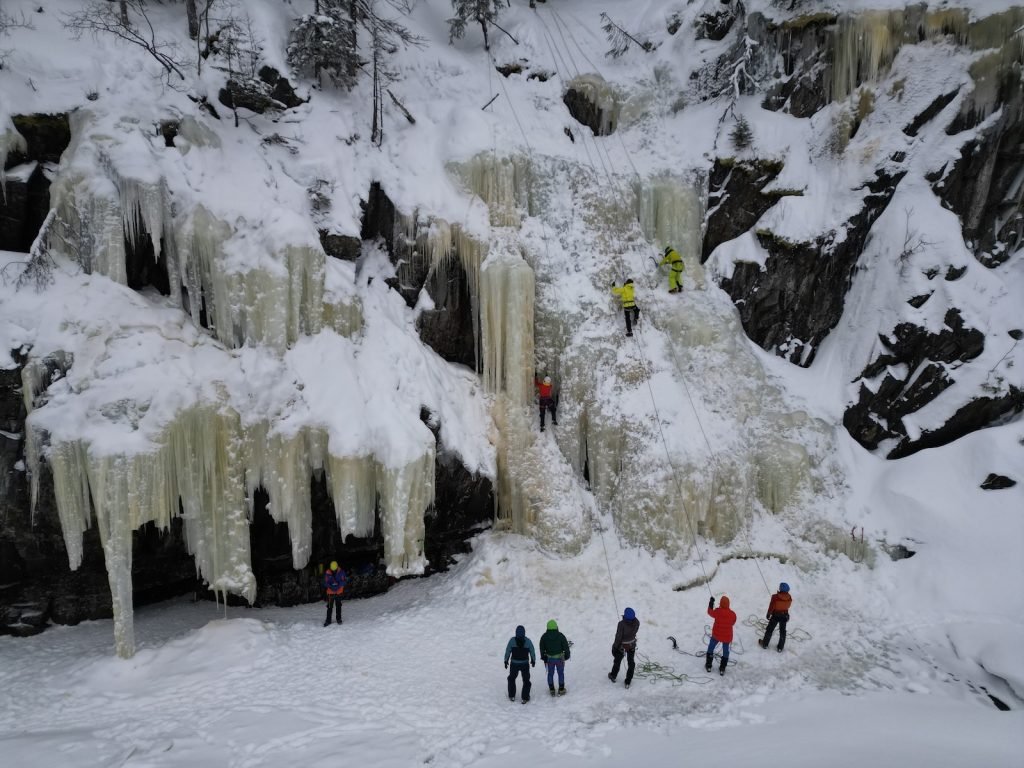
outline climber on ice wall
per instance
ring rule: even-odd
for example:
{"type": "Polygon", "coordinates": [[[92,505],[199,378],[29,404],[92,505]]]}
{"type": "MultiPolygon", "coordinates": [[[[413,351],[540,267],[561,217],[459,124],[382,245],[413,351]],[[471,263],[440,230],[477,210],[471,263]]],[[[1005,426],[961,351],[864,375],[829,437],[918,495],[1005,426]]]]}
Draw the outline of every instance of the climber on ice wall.
{"type": "Polygon", "coordinates": [[[539,404],[540,432],[545,432],[545,414],[546,410],[550,411],[552,424],[557,426],[556,403],[553,397],[553,388],[551,376],[545,376],[542,380],[538,379],[535,372],[534,382],[538,392],[539,404]]]}
{"type": "Polygon", "coordinates": [[[682,276],[684,268],[684,262],[678,252],[671,246],[667,246],[664,251],[662,259],[658,266],[669,265],[669,293],[679,293],[682,289],[682,276]]]}
{"type": "Polygon", "coordinates": [[[789,611],[792,601],[789,585],[784,582],[779,584],[779,590],[771,598],[766,617],[769,622],[763,639],[759,641],[759,645],[766,650],[769,646],[774,631],[777,625],[780,633],[777,648],[779,653],[783,651],[787,634],[786,628],[789,617],[789,611]]]}
{"type": "Polygon", "coordinates": [[[342,622],[342,613],[341,600],[347,581],[347,576],[344,570],[340,568],[336,561],[332,561],[329,568],[324,573],[323,582],[326,593],[325,598],[327,605],[327,612],[324,627],[330,625],[331,619],[332,605],[336,613],[336,621],[339,626],[342,622]]]}
{"type": "Polygon", "coordinates": [[[611,292],[620,298],[621,305],[625,314],[626,334],[627,338],[632,336],[632,325],[638,321],[640,313],[635,301],[634,285],[632,279],[627,278],[622,286],[618,287],[613,284],[611,288],[611,292]]]}
{"type": "Polygon", "coordinates": [[[715,599],[712,595],[709,600],[707,613],[714,619],[709,645],[706,654],[705,670],[710,672],[712,667],[714,651],[718,643],[722,643],[722,655],[719,668],[720,675],[724,675],[725,670],[728,663],[730,645],[733,638],[733,627],[737,619],[736,615],[730,608],[730,602],[727,596],[721,597],[720,608],[714,609],[714,603],[715,599]]]}

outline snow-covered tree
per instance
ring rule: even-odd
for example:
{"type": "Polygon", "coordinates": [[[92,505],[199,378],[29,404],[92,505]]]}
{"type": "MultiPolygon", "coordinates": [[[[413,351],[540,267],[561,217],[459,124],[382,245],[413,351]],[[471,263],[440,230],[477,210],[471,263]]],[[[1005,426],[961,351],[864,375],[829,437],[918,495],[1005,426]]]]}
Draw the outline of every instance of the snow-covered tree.
{"type": "Polygon", "coordinates": [[[303,16],[292,30],[287,50],[288,62],[296,71],[310,75],[322,84],[322,74],[326,73],[334,84],[348,89],[354,86],[360,61],[356,45],[356,31],[353,10],[356,3],[346,3],[341,0],[318,0],[313,13],[303,16]]]}
{"type": "Polygon", "coordinates": [[[489,50],[488,25],[493,26],[508,35],[514,42],[518,42],[511,34],[498,25],[497,20],[502,10],[506,5],[504,0],[452,0],[455,16],[448,20],[450,32],[450,41],[462,38],[466,32],[466,27],[469,22],[476,22],[480,24],[483,34],[485,50],[489,50]]]}

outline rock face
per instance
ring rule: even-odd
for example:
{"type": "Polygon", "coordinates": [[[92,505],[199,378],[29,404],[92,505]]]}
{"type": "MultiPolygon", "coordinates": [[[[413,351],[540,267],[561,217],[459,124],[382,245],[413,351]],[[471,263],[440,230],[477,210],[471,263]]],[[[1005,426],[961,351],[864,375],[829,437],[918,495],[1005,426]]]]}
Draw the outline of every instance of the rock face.
{"type": "Polygon", "coordinates": [[[999,490],[1009,488],[1016,485],[1016,481],[1008,477],[994,473],[990,473],[980,485],[980,488],[987,490],[999,490]]]}
{"type": "Polygon", "coordinates": [[[780,161],[756,159],[738,161],[720,158],[715,161],[709,180],[709,212],[706,218],[706,229],[702,252],[702,263],[721,244],[737,237],[752,228],[761,216],[779,200],[782,195],[763,192],[764,188],[776,178],[784,166],[780,161]]]}
{"type": "MultiPolygon", "coordinates": [[[[1024,186],[1019,181],[1024,171],[1024,99],[1018,84],[1004,104],[998,120],[976,137],[965,142],[957,160],[940,171],[933,187],[945,206],[956,213],[961,218],[965,239],[982,265],[991,268],[1003,263],[1016,251],[1024,247],[1024,186]]],[[[960,128],[971,129],[970,120],[959,119],[948,129],[953,132],[960,128]]]]}
{"type": "MultiPolygon", "coordinates": [[[[833,232],[810,243],[789,243],[766,232],[757,233],[758,242],[769,254],[764,266],[748,263],[738,263],[730,279],[722,279],[721,284],[736,303],[747,335],[759,345],[802,366],[809,366],[820,343],[841,318],[846,294],[851,284],[857,260],[862,251],[871,226],[890,201],[902,174],[889,175],[880,171],[868,186],[861,210],[844,224],[845,237],[833,232]]],[[[731,221],[749,219],[751,215],[742,209],[750,198],[756,207],[766,202],[749,193],[724,201],[718,216],[731,221]]]]}
{"type": "Polygon", "coordinates": [[[899,458],[925,448],[943,445],[994,422],[1003,416],[1024,410],[1024,391],[1011,386],[1007,395],[996,397],[978,397],[962,407],[944,424],[935,429],[910,436],[903,419],[919,410],[955,382],[955,368],[981,354],[984,348],[984,335],[977,329],[966,327],[958,310],[950,309],[945,316],[945,327],[937,334],[907,322],[897,325],[890,337],[880,339],[885,349],[859,376],[859,399],[844,413],[844,424],[852,436],[865,447],[874,450],[884,442],[892,446],[887,452],[888,458],[899,458]]]}
{"type": "Polygon", "coordinates": [[[770,111],[783,111],[799,118],[806,118],[815,114],[827,104],[826,76],[831,64],[832,26],[837,18],[833,14],[819,13],[797,16],[782,23],[773,22],[759,13],[751,13],[746,18],[747,35],[758,43],[753,64],[759,80],[767,84],[762,106],[770,111]]]}
{"type": "Polygon", "coordinates": [[[0,249],[27,253],[49,210],[49,188],[53,170],[70,141],[70,130],[67,114],[14,115],[11,122],[26,141],[26,152],[12,152],[5,161],[6,181],[4,194],[0,194],[0,249]]]}

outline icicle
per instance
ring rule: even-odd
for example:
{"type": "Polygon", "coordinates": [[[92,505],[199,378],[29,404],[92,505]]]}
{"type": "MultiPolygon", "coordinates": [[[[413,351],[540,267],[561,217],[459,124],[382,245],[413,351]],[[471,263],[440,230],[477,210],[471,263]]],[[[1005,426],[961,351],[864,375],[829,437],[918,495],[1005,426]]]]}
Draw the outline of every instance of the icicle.
{"type": "Polygon", "coordinates": [[[521,256],[513,250],[506,249],[491,253],[481,269],[481,324],[484,384],[489,392],[505,392],[514,405],[526,405],[533,397],[533,330],[534,278],[533,271],[521,256]]]}
{"type": "Polygon", "coordinates": [[[5,205],[7,201],[6,194],[6,177],[5,172],[7,156],[12,152],[18,152],[23,154],[27,152],[27,144],[25,139],[17,130],[6,114],[0,113],[0,162],[0,194],[5,205]]]}
{"type": "Polygon", "coordinates": [[[600,136],[609,135],[618,127],[620,118],[621,104],[617,93],[599,74],[584,74],[569,80],[567,88],[579,92],[599,111],[600,121],[599,128],[595,133],[600,136]]]}

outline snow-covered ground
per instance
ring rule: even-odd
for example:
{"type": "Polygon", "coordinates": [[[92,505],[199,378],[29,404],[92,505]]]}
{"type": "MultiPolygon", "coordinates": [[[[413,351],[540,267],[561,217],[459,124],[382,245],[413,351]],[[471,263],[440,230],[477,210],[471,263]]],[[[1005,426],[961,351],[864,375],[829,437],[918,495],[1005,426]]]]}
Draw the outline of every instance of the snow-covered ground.
{"type": "MultiPolygon", "coordinates": [[[[279,120],[248,115],[239,127],[205,118],[183,92],[161,87],[153,62],[121,46],[108,56],[93,39],[68,40],[57,19],[74,1],[3,3],[33,21],[0,70],[0,142],[9,114],[88,107],[81,135],[111,156],[74,155],[59,190],[116,197],[148,190],[147,227],[195,235],[195,222],[164,215],[152,194],[172,195],[178,215],[196,205],[235,228],[221,237],[233,317],[211,335],[182,313],[178,298],[134,293],[97,261],[89,275],[59,256],[55,282],[43,293],[0,287],[0,349],[33,346],[35,355],[73,349],[77,362],[33,418],[56,438],[83,439],[97,455],[145,455],[186,407],[217,401],[279,438],[323,428],[339,455],[374,454],[383,466],[401,465],[431,440],[417,412],[424,404],[441,417],[442,440],[472,468],[494,474],[490,401],[471,371],[444,363],[415,337],[414,314],[384,283],[391,265],[371,251],[354,267],[319,254],[307,191],[322,180],[334,203],[316,225],[358,235],[359,201],[375,178],[406,216],[449,221],[486,240],[500,229],[451,169],[489,152],[529,159],[531,213],[513,233],[536,277],[536,361],[558,373],[563,393],[560,426],[537,453],[563,486],[550,484],[538,525],[549,546],[504,531],[485,533],[449,574],[401,583],[384,596],[345,604],[345,625],[321,628],[323,606],[254,610],[180,601],[139,609],[134,620],[138,652],[130,661],[111,657],[111,621],[53,628],[31,639],[0,638],[0,752],[4,766],[335,765],[353,759],[372,766],[727,764],[744,758],[797,766],[895,764],[1014,766],[1024,761],[1024,579],[1018,553],[1024,538],[1024,423],[1019,419],[893,463],[866,453],[838,425],[849,391],[891,309],[939,324],[946,303],[913,313],[886,292],[900,279],[887,245],[903,243],[904,207],[927,213],[951,244],[935,263],[972,266],[968,278],[940,293],[995,339],[1016,321],[1021,258],[984,272],[957,239],[956,224],[923,184],[906,186],[879,225],[847,313],[809,371],[760,351],[742,335],[731,302],[696,265],[700,178],[715,150],[721,105],[675,102],[714,47],[685,36],[665,40],[651,59],[606,59],[597,11],[589,0],[551,0],[535,14],[518,1],[506,18],[520,45],[492,36],[497,63],[527,58],[545,81],[495,74],[474,30],[447,46],[447,1],[419,2],[410,23],[430,45],[398,55],[402,78],[393,87],[418,119],[411,127],[389,107],[383,148],[368,145],[368,82],[349,95],[324,90],[279,120]],[[574,642],[566,697],[551,700],[536,669],[534,700],[525,707],[506,701],[500,653],[519,622],[536,642],[551,617],[574,642]],[[625,91],[619,134],[596,141],[564,112],[561,91],[571,77],[598,69],[625,91]],[[606,679],[616,618],[627,604],[638,612],[642,657],[684,678],[638,679],[628,692],[606,679]],[[671,494],[672,469],[687,477],[688,502],[708,498],[708,467],[725,465],[734,513],[697,544],[684,504],[646,504],[671,494]],[[706,571],[714,596],[729,595],[740,619],[732,663],[724,677],[703,674],[707,591],[698,580],[706,571]],[[756,624],[782,579],[794,587],[791,638],[783,655],[756,647],[756,624]],[[625,340],[606,285],[637,275],[645,317],[635,345],[625,340]],[[648,261],[668,241],[688,251],[687,294],[660,295],[648,261]],[[634,179],[646,190],[664,181],[675,217],[634,216],[629,198],[634,179]],[[637,466],[630,495],[597,475],[598,449],[637,466]],[[745,486],[754,461],[783,464],[760,496],[745,486]],[[297,301],[289,247],[304,247],[303,275],[316,289],[297,301]],[[176,149],[166,148],[151,124],[186,116],[176,149]],[[991,492],[977,487],[990,471],[1017,477],[1018,486],[991,492]],[[568,558],[554,552],[562,524],[583,552],[568,558]],[[775,510],[768,502],[788,479],[801,490],[775,510]],[[577,479],[587,439],[593,489],[577,479]],[[917,554],[895,562],[882,551],[898,544],[917,554]],[[659,555],[622,542],[655,542],[659,555]],[[661,468],[662,440],[676,466],[661,468]],[[1014,710],[998,712],[987,691],[1014,710]]],[[[779,232],[811,237],[855,211],[870,156],[907,148],[919,177],[954,150],[937,127],[912,146],[896,128],[907,112],[902,89],[882,99],[842,162],[818,156],[834,104],[812,124],[741,101],[764,152],[789,160],[782,183],[806,191],[767,216],[779,232]]],[[[903,54],[891,79],[908,76],[921,106],[963,75],[968,55],[929,44],[903,54]]],[[[286,26],[302,4],[248,3],[269,63],[281,67],[286,26]]],[[[612,15],[661,37],[671,11],[691,22],[697,5],[623,1],[612,15]]],[[[159,30],[188,50],[177,4],[150,4],[159,30]]],[[[208,67],[189,87],[213,100],[224,74],[208,67]]],[[[736,242],[711,260],[715,269],[752,256],[736,242]]],[[[1021,359],[989,344],[978,370],[1021,359]]],[[[302,519],[288,519],[300,565],[302,519]]],[[[1003,10],[1011,3],[986,0],[974,12],[1003,10]]]]}

